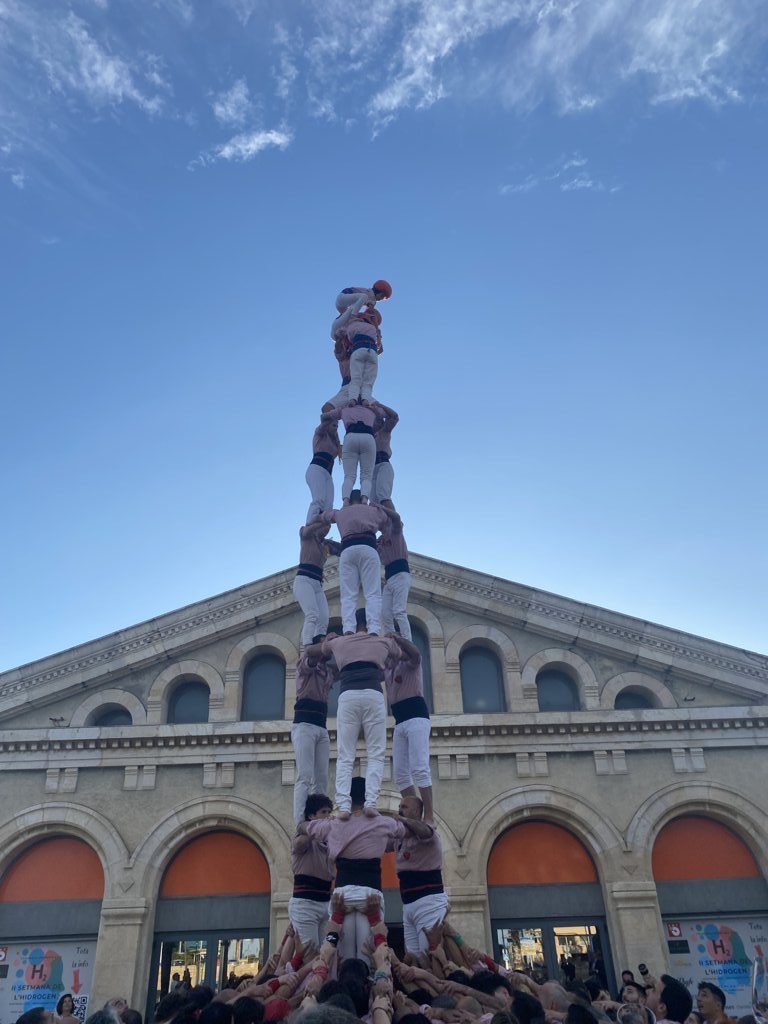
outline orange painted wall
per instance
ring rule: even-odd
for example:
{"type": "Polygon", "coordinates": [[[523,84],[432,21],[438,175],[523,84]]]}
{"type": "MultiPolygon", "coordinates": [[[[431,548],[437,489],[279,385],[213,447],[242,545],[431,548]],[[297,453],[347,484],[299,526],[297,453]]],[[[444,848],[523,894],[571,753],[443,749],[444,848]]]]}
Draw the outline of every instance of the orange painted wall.
{"type": "Polygon", "coordinates": [[[668,823],[660,832],[654,844],[652,858],[653,875],[656,881],[758,877],[760,872],[752,853],[739,837],[725,826],[711,819],[697,816],[683,816],[668,823]]]}
{"type": "Polygon", "coordinates": [[[58,900],[81,900],[103,899],[104,879],[102,866],[98,855],[86,842],[70,837],[54,837],[39,842],[25,851],[12,863],[0,882],[0,902],[12,902],[58,900]]]}
{"type": "Polygon", "coordinates": [[[217,831],[204,834],[191,841],[176,854],[166,870],[161,884],[160,893],[161,897],[172,897],[201,895],[270,893],[271,887],[269,867],[260,849],[247,838],[234,832],[217,831]]]}
{"type": "Polygon", "coordinates": [[[487,880],[489,885],[510,885],[596,882],[597,878],[596,870],[589,854],[581,842],[566,829],[548,822],[534,821],[514,826],[501,835],[493,847],[488,861],[487,880]]]}
{"type": "Polygon", "coordinates": [[[384,853],[382,860],[382,887],[385,889],[399,889],[399,884],[396,871],[396,856],[394,852],[384,853]]]}

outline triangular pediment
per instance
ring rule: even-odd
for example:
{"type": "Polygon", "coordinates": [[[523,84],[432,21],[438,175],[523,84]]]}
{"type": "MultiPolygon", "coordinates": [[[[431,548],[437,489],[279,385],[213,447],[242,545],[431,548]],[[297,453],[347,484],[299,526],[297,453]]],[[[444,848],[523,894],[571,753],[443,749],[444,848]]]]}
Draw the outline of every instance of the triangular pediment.
{"type": "MultiPolygon", "coordinates": [[[[546,646],[597,653],[618,660],[626,667],[669,673],[695,684],[711,687],[728,697],[717,702],[739,705],[768,703],[768,657],[737,648],[411,552],[411,603],[438,618],[456,612],[465,623],[474,622],[507,631],[514,641],[515,633],[547,639],[546,646]]],[[[212,643],[262,630],[280,633],[280,620],[296,617],[292,587],[294,567],[37,661],[0,674],[0,720],[17,719],[29,707],[53,706],[63,698],[113,687],[138,671],[162,669],[172,662],[189,658],[212,643]]],[[[332,604],[338,597],[337,563],[333,560],[326,569],[327,592],[332,604]]]]}

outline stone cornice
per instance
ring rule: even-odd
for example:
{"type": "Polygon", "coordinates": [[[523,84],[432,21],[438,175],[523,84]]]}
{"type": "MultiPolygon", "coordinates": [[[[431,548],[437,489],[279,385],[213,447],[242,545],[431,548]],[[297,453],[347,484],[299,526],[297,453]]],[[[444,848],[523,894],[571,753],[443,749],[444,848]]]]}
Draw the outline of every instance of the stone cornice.
{"type": "MultiPolygon", "coordinates": [[[[684,743],[707,748],[768,745],[768,707],[719,708],[699,709],[660,709],[642,712],[593,712],[443,716],[432,717],[432,754],[505,755],[527,750],[570,753],[619,748],[629,751],[666,750],[684,743]]],[[[143,726],[114,728],[22,729],[0,731],[0,770],[26,770],[55,764],[100,767],[114,767],[151,762],[185,764],[225,760],[239,762],[274,762],[293,757],[289,721],[175,726],[143,726]]],[[[335,740],[334,721],[329,720],[331,739],[335,740]]],[[[387,731],[391,741],[392,723],[387,731]]]]}
{"type": "MultiPolygon", "coordinates": [[[[579,644],[616,653],[639,664],[669,668],[681,674],[718,683],[746,697],[768,693],[768,658],[763,656],[573,600],[412,553],[413,599],[431,599],[469,611],[481,609],[484,615],[560,639],[562,644],[579,644]]],[[[237,632],[276,617],[292,605],[293,568],[57,654],[0,674],[0,713],[8,713],[26,703],[42,703],[80,687],[123,676],[145,664],[176,658],[185,650],[237,632]]],[[[337,580],[337,564],[333,562],[325,573],[333,594],[337,580]]]]}

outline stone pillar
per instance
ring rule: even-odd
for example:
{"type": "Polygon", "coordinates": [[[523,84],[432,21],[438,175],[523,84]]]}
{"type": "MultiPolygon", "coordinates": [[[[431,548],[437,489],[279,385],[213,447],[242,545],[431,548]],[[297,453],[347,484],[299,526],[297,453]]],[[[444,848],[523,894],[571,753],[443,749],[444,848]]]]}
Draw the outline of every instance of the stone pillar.
{"type": "Polygon", "coordinates": [[[652,974],[657,978],[668,969],[667,950],[663,934],[655,881],[646,879],[625,881],[608,881],[605,886],[606,906],[616,975],[626,968],[636,971],[638,963],[647,963],[652,974]]]}
{"type": "Polygon", "coordinates": [[[104,898],[102,905],[90,1006],[90,1013],[101,1007],[108,999],[119,996],[125,998],[132,1007],[144,1012],[148,991],[154,909],[148,900],[139,898],[104,898]]]}
{"type": "Polygon", "coordinates": [[[487,889],[483,886],[474,886],[470,885],[458,886],[448,885],[450,908],[450,921],[467,943],[479,949],[493,949],[489,943],[490,927],[488,908],[487,889]]]}
{"type": "Polygon", "coordinates": [[[291,892],[273,892],[270,907],[270,924],[269,953],[276,951],[289,924],[288,911],[288,903],[291,896],[291,892]]]}

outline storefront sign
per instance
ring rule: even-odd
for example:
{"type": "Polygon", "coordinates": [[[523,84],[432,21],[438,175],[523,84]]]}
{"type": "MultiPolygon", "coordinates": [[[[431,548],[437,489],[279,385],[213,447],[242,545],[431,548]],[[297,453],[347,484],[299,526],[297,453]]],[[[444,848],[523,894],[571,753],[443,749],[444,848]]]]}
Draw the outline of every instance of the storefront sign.
{"type": "Polygon", "coordinates": [[[726,1014],[735,1018],[752,1013],[751,994],[751,973],[755,956],[768,954],[768,918],[742,919],[709,918],[696,920],[664,920],[670,959],[671,974],[684,982],[695,996],[699,982],[710,981],[717,985],[727,994],[726,1014]]]}
{"type": "Polygon", "coordinates": [[[0,1024],[14,1024],[18,1017],[32,1007],[39,1006],[54,1011],[59,998],[65,993],[70,993],[74,1001],[74,1014],[83,1023],[88,1015],[88,1002],[90,994],[96,943],[87,941],[79,942],[41,941],[19,944],[4,944],[0,937],[0,1024]]]}

